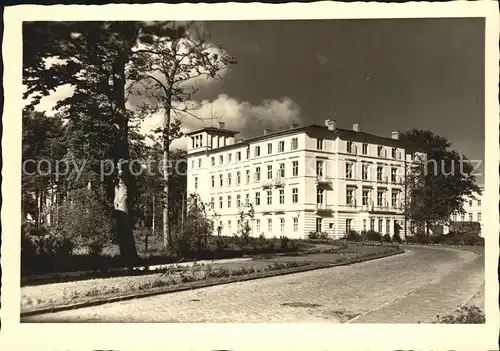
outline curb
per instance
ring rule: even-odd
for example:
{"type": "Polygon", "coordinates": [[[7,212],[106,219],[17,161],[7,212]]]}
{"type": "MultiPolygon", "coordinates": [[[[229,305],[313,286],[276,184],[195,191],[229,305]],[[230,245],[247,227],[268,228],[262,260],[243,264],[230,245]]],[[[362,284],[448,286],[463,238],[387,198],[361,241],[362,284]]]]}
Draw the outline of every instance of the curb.
{"type": "Polygon", "coordinates": [[[43,308],[36,310],[21,312],[21,318],[36,315],[52,313],[101,305],[109,303],[124,301],[183,291],[233,283],[268,278],[285,275],[341,266],[345,266],[401,254],[406,251],[400,249],[367,257],[362,257],[337,263],[332,263],[314,264],[273,271],[253,273],[246,276],[239,277],[215,278],[211,281],[203,280],[196,282],[182,284],[177,284],[173,286],[162,287],[145,292],[99,299],[60,306],[43,308]]]}

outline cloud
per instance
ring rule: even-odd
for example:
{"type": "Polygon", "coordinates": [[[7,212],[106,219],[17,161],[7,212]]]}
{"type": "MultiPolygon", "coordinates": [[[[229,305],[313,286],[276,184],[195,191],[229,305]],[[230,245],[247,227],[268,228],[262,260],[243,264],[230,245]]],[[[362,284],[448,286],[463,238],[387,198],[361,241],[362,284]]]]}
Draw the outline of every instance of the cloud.
{"type": "MultiPolygon", "coordinates": [[[[198,128],[213,126],[217,126],[219,121],[225,122],[226,128],[241,131],[237,137],[246,138],[253,137],[262,134],[264,129],[278,130],[285,128],[289,125],[295,123],[300,123],[301,119],[300,112],[300,108],[293,100],[288,97],[272,100],[265,100],[256,106],[246,101],[242,101],[231,97],[226,94],[222,94],[212,101],[205,100],[200,102],[202,107],[190,112],[198,118],[180,113],[178,117],[183,121],[182,127],[183,133],[198,128]]],[[[145,119],[142,123],[140,128],[141,132],[146,134],[162,125],[163,117],[163,111],[145,119]]],[[[187,138],[182,138],[172,143],[172,148],[187,148],[187,138]]]]}

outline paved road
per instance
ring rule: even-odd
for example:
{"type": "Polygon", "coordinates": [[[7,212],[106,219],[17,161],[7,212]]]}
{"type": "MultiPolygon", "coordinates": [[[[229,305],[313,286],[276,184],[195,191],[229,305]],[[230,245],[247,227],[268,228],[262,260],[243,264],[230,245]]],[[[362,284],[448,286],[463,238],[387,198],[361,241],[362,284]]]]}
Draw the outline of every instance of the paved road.
{"type": "Polygon", "coordinates": [[[22,321],[70,322],[265,322],[407,323],[432,322],[436,315],[452,313],[459,304],[467,303],[474,296],[484,296],[484,255],[457,249],[432,247],[407,247],[406,253],[382,259],[357,264],[252,281],[230,284],[115,303],[88,308],[30,317],[22,321]]]}

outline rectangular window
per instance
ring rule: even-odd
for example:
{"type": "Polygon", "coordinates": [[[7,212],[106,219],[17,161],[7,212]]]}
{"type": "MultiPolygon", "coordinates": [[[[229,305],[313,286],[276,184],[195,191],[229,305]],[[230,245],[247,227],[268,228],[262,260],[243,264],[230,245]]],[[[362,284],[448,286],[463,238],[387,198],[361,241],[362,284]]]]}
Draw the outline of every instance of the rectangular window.
{"type": "Polygon", "coordinates": [[[231,186],[232,184],[232,175],[233,174],[229,173],[227,175],[227,180],[228,186],[231,186]]]}
{"type": "Polygon", "coordinates": [[[247,193],[245,196],[245,204],[247,207],[250,203],[250,194],[247,193]]]}
{"type": "Polygon", "coordinates": [[[397,149],[396,148],[392,148],[391,151],[391,157],[394,159],[398,158],[397,157],[397,151],[396,153],[397,149]]]}
{"type": "Polygon", "coordinates": [[[194,185],[195,189],[198,189],[198,177],[195,177],[194,181],[194,185]]]}
{"type": "Polygon", "coordinates": [[[238,209],[241,205],[241,196],[242,195],[238,194],[236,196],[236,206],[238,209]]]}
{"type": "Polygon", "coordinates": [[[211,157],[211,165],[214,166],[215,166],[215,157],[211,157]]]}
{"type": "Polygon", "coordinates": [[[370,219],[370,230],[375,230],[375,219],[370,219]]]}
{"type": "Polygon", "coordinates": [[[377,149],[377,155],[380,157],[385,157],[385,148],[384,150],[383,146],[378,146],[377,149]]]}
{"type": "Polygon", "coordinates": [[[268,179],[272,179],[273,177],[273,172],[272,167],[273,169],[272,165],[268,165],[267,168],[267,177],[268,179]]]}
{"type": "Polygon", "coordinates": [[[231,220],[228,220],[227,225],[228,229],[228,233],[231,234],[232,234],[232,224],[231,220]]]}
{"type": "Polygon", "coordinates": [[[250,147],[247,147],[246,152],[246,158],[247,160],[250,159],[250,147]]]}
{"type": "Polygon", "coordinates": [[[260,181],[260,167],[256,167],[255,170],[254,180],[256,181],[260,181]]]}
{"type": "Polygon", "coordinates": [[[346,149],[348,153],[353,153],[353,142],[351,141],[346,141],[346,149]]]}
{"type": "Polygon", "coordinates": [[[461,217],[461,221],[465,221],[465,214],[462,214],[461,217]]]}
{"type": "Polygon", "coordinates": [[[230,152],[228,155],[228,163],[231,163],[232,161],[232,155],[230,152]]]}
{"type": "Polygon", "coordinates": [[[298,161],[293,161],[292,164],[292,168],[293,176],[298,176],[298,161]]]}
{"type": "Polygon", "coordinates": [[[481,200],[477,200],[477,206],[480,207],[481,205],[481,200]]]}
{"type": "Polygon", "coordinates": [[[198,159],[198,167],[202,167],[202,159],[200,159],[202,158],[198,159]]]}
{"type": "Polygon", "coordinates": [[[317,139],[317,143],[316,148],[319,150],[323,150],[323,148],[324,140],[322,139],[317,139]]]}
{"type": "Polygon", "coordinates": [[[389,234],[391,232],[390,227],[390,223],[391,225],[390,219],[386,219],[386,234],[389,234]]]}
{"type": "Polygon", "coordinates": [[[285,177],[285,165],[284,163],[280,163],[279,166],[279,176],[283,178],[285,177]]]}
{"type": "Polygon", "coordinates": [[[292,188],[292,203],[298,203],[298,188],[292,188]]]}
{"type": "Polygon", "coordinates": [[[222,154],[221,156],[220,154],[219,159],[219,164],[223,164],[223,159],[224,159],[222,154]]]}
{"type": "Polygon", "coordinates": [[[353,163],[349,162],[347,162],[346,165],[346,173],[345,175],[347,179],[352,179],[353,177],[353,163]]]}
{"type": "Polygon", "coordinates": [[[278,144],[278,152],[284,152],[284,141],[279,141],[278,144]]]}
{"type": "Polygon", "coordinates": [[[293,219],[293,230],[294,232],[298,232],[298,219],[299,218],[295,217],[293,219]]]}
{"type": "Polygon", "coordinates": [[[272,143],[268,143],[267,146],[267,148],[268,154],[272,154],[272,143]]]}
{"type": "Polygon", "coordinates": [[[354,189],[346,189],[346,205],[351,206],[355,206],[354,195],[354,189]]]}
{"type": "Polygon", "coordinates": [[[272,219],[270,218],[267,219],[268,228],[268,232],[271,233],[272,231],[272,219]]]}
{"type": "Polygon", "coordinates": [[[379,190],[378,192],[377,190],[377,206],[379,206],[379,207],[383,206],[383,198],[384,192],[379,190]]]}
{"type": "Polygon", "coordinates": [[[194,169],[195,167],[195,160],[192,160],[191,163],[191,168],[194,169]]]}
{"type": "Polygon", "coordinates": [[[284,189],[279,189],[279,204],[284,204],[285,200],[284,202],[284,189]]]}
{"type": "Polygon", "coordinates": [[[322,161],[316,161],[316,175],[320,177],[323,176],[323,168],[324,162],[322,161]]]}
{"type": "Polygon", "coordinates": [[[478,212],[477,215],[477,221],[480,222],[481,222],[481,212],[478,212]]]}
{"type": "Polygon", "coordinates": [[[219,186],[222,187],[223,187],[223,183],[224,185],[223,180],[223,176],[221,173],[219,176],[219,186]]]}
{"type": "Polygon", "coordinates": [[[298,138],[292,138],[291,143],[291,150],[297,150],[298,148],[298,138]]]}
{"type": "Polygon", "coordinates": [[[238,151],[236,154],[236,161],[241,161],[241,151],[238,151]]]}
{"type": "Polygon", "coordinates": [[[324,198],[324,189],[317,189],[317,204],[323,204],[324,198]]]}
{"type": "Polygon", "coordinates": [[[211,197],[210,204],[210,208],[213,209],[215,208],[215,201],[214,197],[211,197]]]}
{"type": "Polygon", "coordinates": [[[397,168],[391,168],[391,182],[395,183],[396,181],[397,183],[397,168]]]}
{"type": "Polygon", "coordinates": [[[272,192],[273,191],[269,190],[267,192],[267,205],[272,205],[272,192]]]}
{"type": "Polygon", "coordinates": [[[260,219],[256,219],[256,231],[259,232],[261,231],[261,224],[260,219]]]}
{"type": "Polygon", "coordinates": [[[363,206],[367,206],[369,202],[369,190],[362,190],[362,204],[363,206]]]}
{"type": "Polygon", "coordinates": [[[377,181],[381,182],[383,179],[383,167],[379,166],[377,168],[377,181]]]}
{"type": "Polygon", "coordinates": [[[362,180],[368,180],[368,166],[369,168],[368,164],[362,164],[362,180]]]}
{"type": "Polygon", "coordinates": [[[231,195],[228,195],[228,201],[227,199],[228,203],[227,201],[228,208],[232,208],[231,207],[232,200],[231,195]]]}
{"type": "Polygon", "coordinates": [[[219,198],[219,208],[222,209],[223,207],[223,198],[221,195],[219,198]]]}
{"type": "Polygon", "coordinates": [[[250,183],[250,171],[248,168],[246,171],[246,182],[247,184],[250,183]]]}
{"type": "Polygon", "coordinates": [[[283,232],[285,231],[285,220],[284,218],[280,218],[280,231],[283,232]]]}
{"type": "Polygon", "coordinates": [[[391,195],[391,204],[393,208],[396,208],[397,206],[397,194],[398,196],[397,192],[392,192],[391,195]]]}
{"type": "Polygon", "coordinates": [[[236,183],[238,186],[241,182],[241,172],[239,171],[237,171],[236,176],[236,183]]]}
{"type": "Polygon", "coordinates": [[[260,206],[260,192],[256,192],[255,195],[255,204],[256,206],[260,206]]]}
{"type": "Polygon", "coordinates": [[[469,213],[469,221],[472,222],[473,220],[473,214],[471,213],[469,213]]]}
{"type": "Polygon", "coordinates": [[[254,156],[256,157],[260,156],[260,146],[255,146],[254,156]]]}
{"type": "Polygon", "coordinates": [[[346,219],[346,233],[350,233],[352,228],[352,219],[346,219]]]}
{"type": "Polygon", "coordinates": [[[363,219],[363,231],[366,231],[367,229],[367,220],[365,219],[363,219]]]}
{"type": "Polygon", "coordinates": [[[362,144],[362,153],[363,155],[367,155],[368,153],[368,144],[364,144],[366,143],[362,144]]]}
{"type": "Polygon", "coordinates": [[[214,188],[215,186],[215,177],[213,174],[211,177],[211,187],[214,188]]]}
{"type": "Polygon", "coordinates": [[[316,218],[316,232],[322,232],[322,218],[316,218]]]}
{"type": "Polygon", "coordinates": [[[383,231],[383,219],[379,219],[378,228],[379,233],[382,233],[383,231]]]}

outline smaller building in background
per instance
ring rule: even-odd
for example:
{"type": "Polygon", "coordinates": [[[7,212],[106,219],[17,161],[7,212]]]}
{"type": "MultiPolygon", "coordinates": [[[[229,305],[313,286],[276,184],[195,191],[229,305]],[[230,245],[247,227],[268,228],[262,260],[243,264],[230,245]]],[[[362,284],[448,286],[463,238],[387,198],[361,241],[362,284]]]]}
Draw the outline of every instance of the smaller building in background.
{"type": "Polygon", "coordinates": [[[482,208],[483,206],[482,199],[484,191],[484,187],[480,186],[481,193],[474,192],[471,196],[466,197],[463,206],[465,213],[461,214],[456,214],[452,216],[451,220],[450,231],[454,230],[453,229],[453,225],[459,225],[465,222],[470,223],[479,223],[481,229],[479,235],[483,236],[482,232],[483,224],[482,208]]]}

